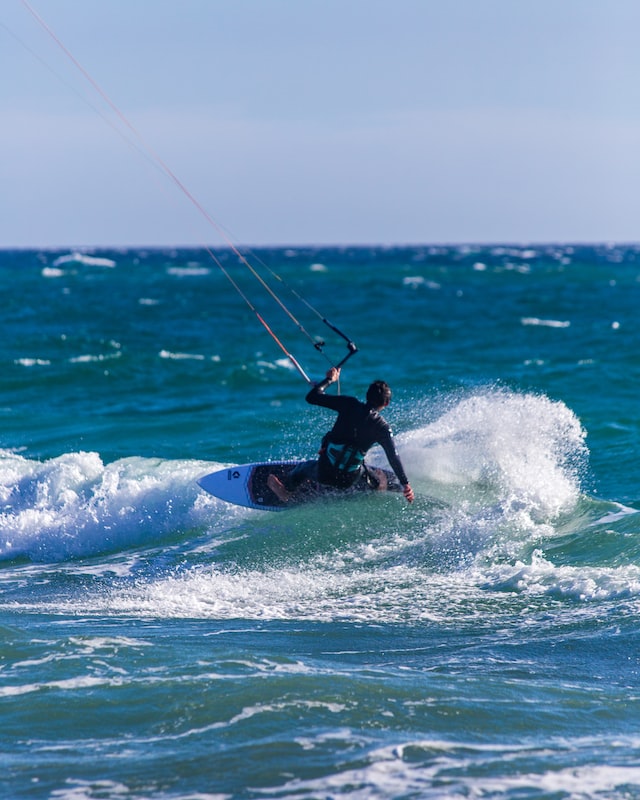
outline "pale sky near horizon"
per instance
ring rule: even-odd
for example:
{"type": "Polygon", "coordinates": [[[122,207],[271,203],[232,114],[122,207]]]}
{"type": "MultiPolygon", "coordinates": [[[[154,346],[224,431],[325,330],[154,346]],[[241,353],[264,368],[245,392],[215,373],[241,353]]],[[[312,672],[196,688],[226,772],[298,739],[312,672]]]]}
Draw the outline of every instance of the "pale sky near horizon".
{"type": "MultiPolygon", "coordinates": [[[[238,243],[257,245],[640,241],[637,199],[640,182],[640,2],[633,0],[90,0],[28,0],[51,29],[190,192],[238,243]]],[[[0,0],[0,247],[221,245],[225,242],[150,158],[131,146],[132,135],[19,0],[0,0]]]]}

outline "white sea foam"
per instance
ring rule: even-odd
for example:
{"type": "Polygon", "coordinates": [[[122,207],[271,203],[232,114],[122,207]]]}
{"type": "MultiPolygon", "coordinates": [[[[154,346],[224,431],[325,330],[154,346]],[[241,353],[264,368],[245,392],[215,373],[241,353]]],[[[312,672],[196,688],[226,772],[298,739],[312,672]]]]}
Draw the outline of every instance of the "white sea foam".
{"type": "Polygon", "coordinates": [[[39,366],[47,366],[51,365],[51,361],[47,359],[35,358],[24,358],[15,359],[13,363],[26,367],[39,366]]]}
{"type": "Polygon", "coordinates": [[[50,278],[56,278],[61,277],[66,273],[62,269],[55,267],[44,267],[41,273],[43,277],[50,278]]]}
{"type": "Polygon", "coordinates": [[[196,461],[163,461],[155,459],[127,458],[105,465],[97,453],[71,453],[43,462],[35,461],[3,450],[0,454],[0,559],[27,557],[34,561],[54,561],[112,551],[157,541],[169,532],[189,528],[201,523],[203,509],[214,507],[217,501],[201,492],[195,483],[195,479],[216,466],[196,461]]]}
{"type": "MultiPolygon", "coordinates": [[[[419,498],[410,508],[400,496],[376,496],[365,501],[343,500],[339,513],[328,518],[310,506],[276,516],[231,506],[200,491],[194,480],[216,466],[200,462],[129,458],[105,465],[96,453],[72,453],[40,463],[6,451],[0,459],[0,559],[27,557],[34,561],[58,561],[154,544],[173,532],[200,530],[232,539],[238,526],[252,525],[254,545],[234,546],[231,565],[223,561],[160,574],[132,584],[125,573],[110,591],[81,597],[82,613],[120,613],[167,618],[351,620],[366,622],[446,621],[475,615],[484,595],[546,596],[577,601],[640,597],[640,568],[557,567],[539,551],[529,556],[530,542],[554,535],[553,520],[571,511],[580,496],[579,463],[585,454],[583,429],[570,409],[545,397],[488,390],[457,402],[435,421],[399,438],[400,451],[419,498]],[[297,553],[289,563],[282,555],[284,541],[297,553]],[[263,552],[264,564],[255,567],[253,553],[263,552]]],[[[73,612],[78,599],[54,602],[57,610],[73,612]]]]}
{"type": "Polygon", "coordinates": [[[292,371],[296,369],[293,364],[289,358],[280,358],[275,360],[275,364],[279,367],[287,369],[292,371]]]}
{"type": "Polygon", "coordinates": [[[205,356],[201,354],[197,354],[178,352],[173,352],[165,350],[161,350],[158,354],[160,358],[174,360],[196,360],[200,361],[205,360],[205,356]]]}
{"type": "Polygon", "coordinates": [[[112,268],[116,267],[116,263],[113,259],[92,256],[78,252],[74,252],[69,254],[58,257],[53,263],[54,268],[73,263],[85,266],[112,268]]]}
{"type": "MultiPolygon", "coordinates": [[[[374,574],[364,570],[345,569],[340,555],[312,563],[265,569],[225,569],[217,566],[192,569],[178,575],[169,575],[145,584],[117,589],[110,593],[84,599],[84,611],[134,614],[140,616],[171,618],[254,619],[300,619],[328,622],[340,619],[365,622],[415,621],[445,619],[447,614],[441,606],[443,579],[436,578],[425,586],[425,575],[422,570],[404,566],[374,574]]],[[[447,580],[447,592],[451,593],[454,582],[447,580]]]]}
{"type": "MultiPolygon", "coordinates": [[[[553,796],[586,800],[605,797],[611,800],[622,800],[636,796],[635,790],[640,784],[640,767],[634,764],[632,753],[638,743],[619,736],[616,747],[618,760],[623,759],[623,763],[592,763],[592,752],[612,749],[608,741],[571,738],[564,740],[562,749],[573,755],[569,763],[559,767],[555,761],[561,761],[557,741],[550,740],[547,745],[497,744],[480,744],[475,741],[460,741],[426,740],[406,742],[373,749],[360,762],[332,774],[309,778],[293,778],[280,790],[288,796],[338,796],[354,800],[386,800],[390,798],[411,796],[439,800],[443,798],[553,796]]],[[[322,738],[306,741],[306,750],[322,746],[322,738]]]]}
{"type": "Polygon", "coordinates": [[[513,565],[498,565],[488,568],[484,575],[486,587],[512,591],[533,596],[545,595],[552,597],[572,599],[582,601],[600,601],[636,598],[640,597],[640,567],[630,564],[620,567],[586,566],[555,566],[540,550],[533,553],[529,563],[517,562],[513,565]]]}
{"type": "Polygon", "coordinates": [[[113,352],[115,353],[101,354],[83,354],[69,358],[69,363],[96,363],[121,358],[121,352],[113,352]]]}
{"type": "Polygon", "coordinates": [[[179,267],[175,266],[166,268],[167,274],[179,277],[196,277],[209,275],[211,271],[209,268],[197,265],[191,265],[193,266],[179,267]]]}
{"type": "Polygon", "coordinates": [[[434,281],[425,279],[423,276],[405,276],[402,281],[403,285],[416,289],[422,286],[432,290],[437,290],[441,289],[441,284],[434,281]]]}
{"type": "Polygon", "coordinates": [[[570,321],[566,321],[550,319],[543,319],[535,317],[525,317],[521,319],[521,324],[525,326],[536,326],[556,328],[566,328],[570,327],[570,321]]]}
{"type": "Polygon", "coordinates": [[[13,686],[8,686],[0,687],[0,697],[14,697],[39,691],[55,689],[72,692],[80,689],[122,685],[123,678],[105,678],[89,676],[81,676],[76,678],[56,681],[51,681],[44,683],[36,683],[13,686]]]}
{"type": "Polygon", "coordinates": [[[428,482],[431,493],[469,505],[475,500],[487,508],[493,499],[505,512],[510,509],[513,515],[522,514],[533,520],[549,520],[571,507],[580,494],[579,473],[587,452],[584,442],[585,432],[575,414],[565,405],[543,396],[488,390],[463,399],[429,425],[398,437],[405,467],[414,480],[428,482]]]}
{"type": "Polygon", "coordinates": [[[272,530],[304,550],[307,536],[321,548],[298,563],[258,569],[241,567],[231,571],[216,567],[195,569],[97,599],[99,606],[145,614],[256,618],[381,619],[399,618],[430,619],[443,615],[439,579],[431,574],[431,564],[445,570],[446,595],[470,563],[514,556],[506,573],[483,572],[462,577],[466,587],[508,585],[513,591],[535,591],[544,579],[539,567],[513,566],[529,539],[553,533],[553,518],[570,509],[581,493],[574,461],[584,454],[584,433],[574,414],[562,404],[538,396],[489,391],[459,401],[435,421],[399,439],[400,451],[419,498],[412,508],[395,496],[346,501],[330,522],[312,506],[276,516],[228,505],[200,491],[194,480],[216,466],[202,462],[128,458],[105,465],[97,453],[70,453],[42,463],[5,451],[0,456],[0,559],[29,558],[34,561],[57,561],[148,545],[172,533],[197,529],[229,535],[246,520],[254,520],[257,532],[272,530]],[[321,549],[334,530],[341,538],[340,548],[321,549]],[[320,520],[323,530],[311,535],[320,520]]]}

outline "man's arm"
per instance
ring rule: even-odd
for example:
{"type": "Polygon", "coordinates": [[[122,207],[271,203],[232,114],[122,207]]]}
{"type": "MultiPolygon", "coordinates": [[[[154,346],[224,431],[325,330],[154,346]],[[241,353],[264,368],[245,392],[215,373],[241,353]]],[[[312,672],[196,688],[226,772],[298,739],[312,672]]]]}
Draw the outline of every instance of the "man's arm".
{"type": "Polygon", "coordinates": [[[306,396],[306,401],[311,404],[318,405],[330,408],[335,408],[334,398],[330,396],[325,396],[325,391],[328,386],[338,380],[340,375],[340,369],[332,366],[327,373],[325,379],[318,384],[313,386],[306,396]]]}
{"type": "Polygon", "coordinates": [[[414,493],[410,485],[390,431],[387,436],[385,436],[380,443],[387,457],[389,463],[403,488],[403,493],[408,502],[412,503],[414,499],[414,493]]]}

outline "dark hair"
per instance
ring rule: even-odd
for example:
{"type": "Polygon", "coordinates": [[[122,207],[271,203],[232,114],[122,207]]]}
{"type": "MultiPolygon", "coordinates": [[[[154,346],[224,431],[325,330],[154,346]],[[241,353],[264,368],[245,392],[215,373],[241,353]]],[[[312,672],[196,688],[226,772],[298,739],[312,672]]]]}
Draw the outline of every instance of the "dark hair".
{"type": "Polygon", "coordinates": [[[376,380],[369,387],[366,394],[366,401],[368,406],[375,408],[387,405],[391,399],[391,390],[387,383],[381,380],[376,380]]]}

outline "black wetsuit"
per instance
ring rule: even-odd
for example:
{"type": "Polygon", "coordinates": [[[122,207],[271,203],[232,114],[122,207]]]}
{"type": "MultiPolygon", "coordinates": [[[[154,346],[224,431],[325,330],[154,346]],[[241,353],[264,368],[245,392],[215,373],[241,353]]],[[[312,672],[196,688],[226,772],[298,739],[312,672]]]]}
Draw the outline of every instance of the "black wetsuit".
{"type": "Polygon", "coordinates": [[[326,395],[324,391],[330,383],[325,380],[310,390],[306,397],[307,402],[334,410],[339,414],[332,429],[324,437],[317,466],[319,482],[340,488],[347,488],[363,478],[375,481],[364,464],[364,456],[375,443],[381,445],[394,472],[402,486],[409,483],[395,446],[389,425],[375,409],[352,396],[326,395]]]}

